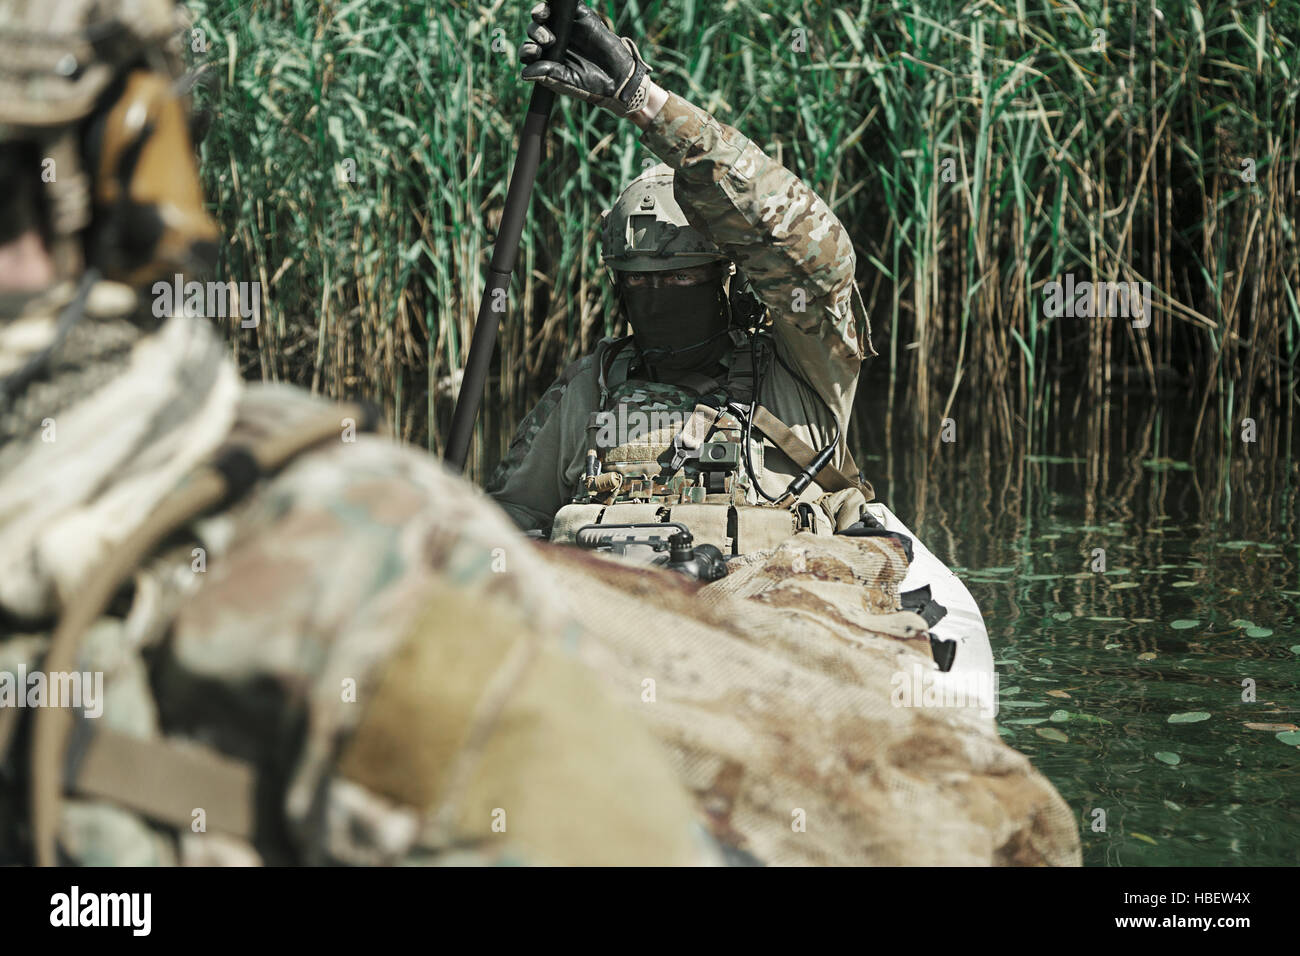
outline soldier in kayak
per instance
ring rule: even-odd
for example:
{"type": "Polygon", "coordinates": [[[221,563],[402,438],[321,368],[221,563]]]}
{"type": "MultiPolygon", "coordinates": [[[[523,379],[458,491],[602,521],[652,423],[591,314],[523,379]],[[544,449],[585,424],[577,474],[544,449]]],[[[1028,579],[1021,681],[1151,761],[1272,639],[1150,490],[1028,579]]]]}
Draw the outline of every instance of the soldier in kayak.
{"type": "Polygon", "coordinates": [[[634,40],[618,37],[596,12],[579,3],[567,52],[560,63],[544,57],[555,39],[546,2],[534,7],[528,42],[521,47],[523,78],[596,105],[640,127],[642,143],[663,161],[631,182],[601,219],[602,257],[631,335],[609,339],[568,367],[519,426],[507,454],[488,481],[488,491],[523,530],[568,542],[584,524],[670,520],[690,526],[695,538],[733,556],[775,546],[794,533],[902,534],[913,554],[905,588],[939,635],[961,644],[961,668],[993,669],[982,617],[965,587],[874,495],[847,448],[848,424],[864,358],[873,355],[867,314],[855,282],[855,254],[848,233],[822,198],[740,132],[654,82],[634,40]]]}

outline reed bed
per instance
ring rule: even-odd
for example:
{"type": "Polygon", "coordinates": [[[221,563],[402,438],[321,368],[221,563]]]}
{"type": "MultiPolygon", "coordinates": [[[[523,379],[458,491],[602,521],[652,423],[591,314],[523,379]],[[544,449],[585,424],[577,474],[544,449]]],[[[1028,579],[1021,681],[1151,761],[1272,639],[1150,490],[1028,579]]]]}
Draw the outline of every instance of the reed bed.
{"type": "MultiPolygon", "coordinates": [[[[883,0],[855,3],[814,0],[639,0],[597,4],[639,41],[658,81],[740,128],[827,198],[853,236],[880,357],[866,367],[858,407],[887,445],[901,439],[938,450],[941,421],[1032,452],[1046,450],[1055,423],[1083,408],[1182,395],[1199,431],[1222,442],[1249,416],[1290,451],[1300,350],[1300,264],[1296,244],[1300,0],[1169,0],[1159,5],[1113,0],[883,0]],[[1150,282],[1154,308],[1144,329],[1125,317],[1055,318],[1043,306],[1048,282],[1150,282]]],[[[382,401],[405,439],[441,449],[528,95],[515,56],[530,2],[191,0],[209,48],[191,56],[206,72],[195,98],[213,121],[201,148],[207,189],[228,236],[222,269],[232,279],[263,281],[268,313],[255,332],[230,325],[231,345],[246,374],[299,383],[331,396],[367,395],[382,401]]],[[[579,104],[563,104],[553,119],[550,155],[538,181],[471,471],[477,475],[497,458],[515,423],[560,369],[618,326],[597,253],[597,215],[652,157],[629,126],[579,104]]]]}

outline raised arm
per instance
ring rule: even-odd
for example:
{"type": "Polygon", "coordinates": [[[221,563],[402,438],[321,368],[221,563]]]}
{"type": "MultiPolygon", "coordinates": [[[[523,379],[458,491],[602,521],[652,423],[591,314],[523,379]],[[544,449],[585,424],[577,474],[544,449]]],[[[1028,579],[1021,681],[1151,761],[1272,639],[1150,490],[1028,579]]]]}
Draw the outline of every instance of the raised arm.
{"type": "Polygon", "coordinates": [[[828,383],[837,393],[824,396],[838,405],[844,390],[853,388],[864,353],[872,355],[867,318],[854,282],[855,255],[846,230],[821,198],[744,135],[673,93],[666,93],[663,105],[644,127],[643,143],[676,170],[674,194],[691,223],[737,262],[772,315],[774,334],[813,384],[828,383]]]}
{"type": "Polygon", "coordinates": [[[555,39],[545,24],[551,13],[544,3],[537,5],[521,57],[527,64],[522,76],[605,108],[642,128],[642,142],[675,170],[675,197],[693,226],[737,262],[772,315],[778,346],[845,422],[863,356],[873,354],[866,311],[854,283],[855,255],[847,233],[824,201],[743,134],[648,79],[650,70],[632,39],[618,37],[595,11],[579,4],[567,56],[562,64],[540,58],[542,49],[555,39]]]}

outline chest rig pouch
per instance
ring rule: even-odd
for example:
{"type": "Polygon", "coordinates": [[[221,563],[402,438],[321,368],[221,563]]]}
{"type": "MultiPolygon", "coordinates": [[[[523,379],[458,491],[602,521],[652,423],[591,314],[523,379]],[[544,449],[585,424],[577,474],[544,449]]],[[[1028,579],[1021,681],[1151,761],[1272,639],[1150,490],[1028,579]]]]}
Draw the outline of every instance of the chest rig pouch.
{"type": "Polygon", "coordinates": [[[699,543],[713,544],[727,556],[774,547],[799,530],[834,531],[819,510],[805,502],[777,506],[761,503],[748,468],[762,473],[764,445],[760,435],[752,433],[747,454],[744,416],[753,398],[754,370],[746,333],[734,332],[725,383],[700,375],[671,384],[631,378],[633,356],[629,338],[612,343],[599,362],[600,408],[588,418],[586,472],[574,489],[571,502],[557,513],[550,540],[572,544],[580,527],[593,524],[640,524],[670,521],[686,525],[699,543]]]}

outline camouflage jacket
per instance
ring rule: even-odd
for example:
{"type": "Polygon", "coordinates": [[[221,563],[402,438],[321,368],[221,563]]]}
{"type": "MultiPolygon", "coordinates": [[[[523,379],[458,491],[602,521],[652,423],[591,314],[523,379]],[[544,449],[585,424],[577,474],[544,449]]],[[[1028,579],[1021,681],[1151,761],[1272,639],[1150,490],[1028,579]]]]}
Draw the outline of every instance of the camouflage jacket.
{"type": "MultiPolygon", "coordinates": [[[[379,437],[354,434],[340,421],[339,440],[314,447],[231,506],[188,525],[137,571],[132,585],[82,640],[76,672],[102,679],[102,691],[76,709],[66,789],[58,819],[58,852],[65,862],[95,865],[198,863],[509,863],[598,864],[711,862],[712,849],[660,748],[632,715],[610,701],[572,655],[580,633],[546,586],[538,559],[488,500],[426,456],[379,437]],[[221,795],[175,772],[177,757],[199,748],[251,770],[252,828],[231,827],[221,795]],[[133,765],[91,768],[97,736],[129,741],[133,765]]],[[[27,691],[50,642],[50,627],[0,617],[0,864],[30,859],[27,802],[32,721],[41,701],[27,691]]],[[[291,429],[326,406],[289,387],[243,387],[229,439],[251,441],[291,429]]]]}
{"type": "MultiPolygon", "coordinates": [[[[843,466],[847,453],[846,433],[863,357],[873,353],[866,311],[854,282],[855,254],[846,231],[823,200],[744,135],[672,93],[642,137],[642,142],[674,170],[674,195],[691,224],[727,254],[743,270],[772,317],[772,335],[777,354],[813,387],[814,395],[779,362],[772,362],[762,385],[761,403],[807,444],[820,449],[830,440],[838,423],[841,437],[834,465],[843,466]]],[[[596,352],[570,365],[518,427],[508,452],[487,483],[489,492],[522,529],[548,529],[556,512],[571,499],[584,470],[590,416],[602,403],[599,373],[608,340],[596,352]]],[[[647,382],[631,377],[606,396],[607,407],[640,410],[690,410],[697,395],[663,383],[647,382]]],[[[782,491],[800,469],[776,447],[765,442],[754,468],[768,493],[782,491]]],[[[825,492],[813,482],[800,498],[814,500],[825,492]]]]}

